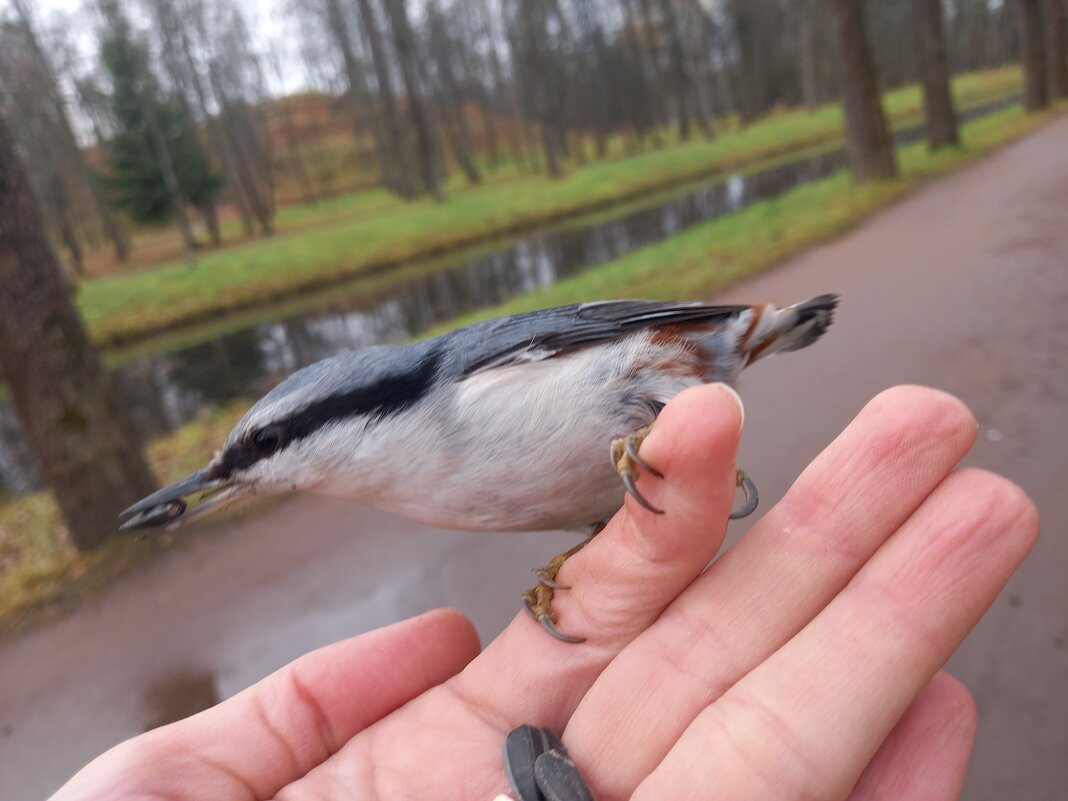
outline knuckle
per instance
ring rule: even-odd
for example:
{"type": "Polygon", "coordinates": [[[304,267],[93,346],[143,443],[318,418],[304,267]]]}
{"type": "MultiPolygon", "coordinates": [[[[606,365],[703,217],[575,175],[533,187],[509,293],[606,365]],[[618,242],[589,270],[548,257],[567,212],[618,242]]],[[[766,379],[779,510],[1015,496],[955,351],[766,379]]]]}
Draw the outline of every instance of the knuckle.
{"type": "Polygon", "coordinates": [[[720,734],[743,768],[768,789],[767,798],[816,799],[825,787],[827,773],[831,766],[819,758],[819,753],[800,732],[796,731],[787,719],[771,706],[751,692],[739,692],[737,685],[716,704],[723,708],[727,700],[731,713],[720,721],[720,734]]]}
{"type": "Polygon", "coordinates": [[[666,676],[672,687],[689,687],[691,696],[704,704],[710,703],[721,697],[731,684],[727,677],[744,675],[749,667],[735,656],[738,650],[733,642],[718,625],[702,615],[679,608],[671,608],[662,619],[665,625],[657,625],[648,630],[647,657],[652,664],[650,671],[653,675],[666,676]]]}

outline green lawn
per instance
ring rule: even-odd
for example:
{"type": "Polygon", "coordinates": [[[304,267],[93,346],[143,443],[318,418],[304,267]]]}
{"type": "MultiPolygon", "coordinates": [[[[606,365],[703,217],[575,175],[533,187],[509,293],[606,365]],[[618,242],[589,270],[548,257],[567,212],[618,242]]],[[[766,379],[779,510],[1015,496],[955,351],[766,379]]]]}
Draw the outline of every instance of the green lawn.
{"type": "Polygon", "coordinates": [[[898,150],[901,177],[892,181],[854,185],[845,170],[822,180],[799,187],[773,199],[758,202],[734,214],[697,225],[670,239],[637,250],[621,258],[496,307],[485,309],[448,324],[449,329],[490,317],[582,301],[623,297],[640,297],[670,299],[700,297],[763,270],[795,252],[850,228],[876,209],[897,198],[922,179],[948,171],[1030,131],[1049,118],[1050,114],[1025,115],[1017,105],[962,126],[963,147],[930,152],[922,142],[898,150]]]}
{"type": "MultiPolygon", "coordinates": [[[[465,187],[453,178],[447,203],[436,204],[426,199],[405,203],[378,189],[343,197],[311,207],[292,207],[279,213],[279,235],[202,256],[194,267],[179,263],[85,282],[78,294],[78,303],[94,338],[102,344],[114,344],[280,298],[377,267],[394,265],[596,209],[707,174],[733,169],[842,138],[842,115],[839,106],[827,106],[811,113],[801,110],[780,111],[744,128],[726,120],[716,140],[693,139],[636,155],[606,159],[569,172],[562,180],[508,173],[492,177],[480,186],[465,187]]],[[[1016,67],[956,77],[953,88],[960,107],[966,107],[1019,90],[1022,76],[1016,67]]],[[[921,116],[921,97],[917,86],[888,92],[884,102],[894,125],[915,123],[921,116]]]]}
{"type": "MultiPolygon", "coordinates": [[[[778,198],[755,204],[736,214],[693,227],[674,238],[647,247],[545,289],[450,324],[451,328],[485,317],[577,301],[626,296],[673,298],[702,297],[716,289],[768,268],[790,254],[841,232],[926,178],[942,174],[1030,131],[1050,118],[1051,114],[1025,116],[1019,108],[1011,108],[964,126],[964,147],[931,153],[921,143],[898,151],[903,175],[895,181],[854,187],[845,172],[792,190],[778,198]]],[[[66,543],[57,510],[48,494],[39,493],[0,504],[0,631],[11,630],[56,610],[101,586],[154,550],[123,536],[95,554],[80,555],[66,543]]],[[[204,463],[245,408],[239,403],[208,414],[151,446],[150,457],[161,481],[172,481],[204,463]]]]}

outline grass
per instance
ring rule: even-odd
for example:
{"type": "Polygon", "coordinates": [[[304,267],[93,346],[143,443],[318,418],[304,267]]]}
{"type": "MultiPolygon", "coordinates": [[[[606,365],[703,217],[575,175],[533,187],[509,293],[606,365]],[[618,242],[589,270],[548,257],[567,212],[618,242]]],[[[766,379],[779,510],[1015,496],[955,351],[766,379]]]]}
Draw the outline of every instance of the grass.
{"type": "MultiPolygon", "coordinates": [[[[662,298],[702,297],[730,283],[762,271],[791,254],[842,232],[927,178],[945,173],[1029,132],[1050,118],[1053,113],[1025,116],[1019,108],[1010,108],[963,126],[964,147],[930,153],[922,143],[898,150],[901,176],[893,181],[854,186],[845,172],[797,188],[777,198],[754,204],[739,213],[698,225],[677,236],[534,293],[450,323],[452,328],[483,318],[564,303],[623,296],[662,298]]],[[[65,608],[79,597],[100,588],[154,550],[121,537],[96,553],[80,555],[66,543],[57,510],[48,495],[40,492],[0,505],[0,631],[17,629],[25,623],[65,608]]],[[[160,479],[169,482],[204,464],[246,405],[236,404],[206,415],[150,446],[150,457],[160,479]]]]}
{"type": "Polygon", "coordinates": [[[1019,107],[1012,107],[962,126],[963,147],[930,152],[922,142],[897,150],[901,176],[891,181],[854,185],[844,170],[828,178],[802,186],[773,199],[758,202],[737,213],[702,224],[662,242],[632,252],[622,258],[492,308],[484,309],[449,323],[449,329],[490,317],[576,302],[626,296],[668,299],[701,297],[761,271],[792,254],[843,232],[876,210],[905,193],[923,179],[947,172],[1029,132],[1050,118],[1050,114],[1025,115],[1019,107]]]}
{"type": "MultiPolygon", "coordinates": [[[[693,178],[770,159],[816,145],[841,140],[842,114],[839,106],[827,106],[811,113],[801,110],[780,111],[744,128],[728,123],[713,142],[697,139],[630,156],[606,159],[571,171],[561,179],[508,174],[491,178],[477,187],[460,187],[455,177],[446,204],[423,200],[405,203],[377,190],[346,196],[310,208],[296,207],[281,211],[277,236],[202,255],[195,266],[172,262],[149,270],[87,281],[78,292],[78,303],[95,340],[109,346],[264,303],[356,275],[467,246],[480,241],[601,208],[693,178]]],[[[1016,67],[956,77],[953,88],[959,105],[965,107],[1019,90],[1021,77],[1016,67]]],[[[919,121],[922,104],[919,88],[912,86],[888,92],[884,100],[889,117],[898,125],[919,121]]]]}

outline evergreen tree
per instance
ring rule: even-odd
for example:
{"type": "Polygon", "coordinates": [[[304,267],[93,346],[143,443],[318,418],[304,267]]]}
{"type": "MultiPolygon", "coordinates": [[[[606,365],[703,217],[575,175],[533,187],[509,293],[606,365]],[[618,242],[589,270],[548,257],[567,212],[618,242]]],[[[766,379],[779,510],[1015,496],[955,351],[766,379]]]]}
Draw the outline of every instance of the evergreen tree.
{"type": "Polygon", "coordinates": [[[108,8],[109,27],[101,42],[101,60],[110,77],[112,88],[110,99],[114,133],[107,145],[110,174],[108,181],[118,205],[135,221],[147,223],[179,222],[183,226],[186,203],[204,212],[212,207],[222,182],[212,166],[193,129],[181,113],[179,104],[166,102],[153,79],[146,50],[133,36],[128,23],[115,6],[108,8]]]}

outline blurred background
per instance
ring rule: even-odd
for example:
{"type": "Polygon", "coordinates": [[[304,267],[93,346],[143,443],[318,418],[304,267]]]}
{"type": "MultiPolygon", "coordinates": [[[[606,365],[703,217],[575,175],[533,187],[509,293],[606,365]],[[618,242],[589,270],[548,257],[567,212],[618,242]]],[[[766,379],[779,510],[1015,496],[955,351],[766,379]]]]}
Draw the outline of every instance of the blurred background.
{"type": "Polygon", "coordinates": [[[1068,64],[1066,0],[0,0],[0,798],[42,799],[93,756],[124,738],[215,704],[310,648],[440,605],[460,607],[488,640],[512,618],[531,569],[575,541],[564,532],[497,537],[438,531],[339,501],[296,499],[248,506],[190,529],[140,542],[115,533],[118,510],[205,463],[247,405],[293,370],[346,348],[410,339],[497,314],[599,298],[644,297],[791,302],[830,290],[844,297],[834,330],[819,346],[746,373],[747,430],[741,460],[758,480],[765,510],[874,393],[897,382],[930,383],[961,395],[981,419],[973,461],[1020,481],[1044,514],[1046,538],[950,665],[978,698],[982,728],[965,799],[1068,799],[1068,557],[1063,422],[1068,396],[1068,64]]]}

